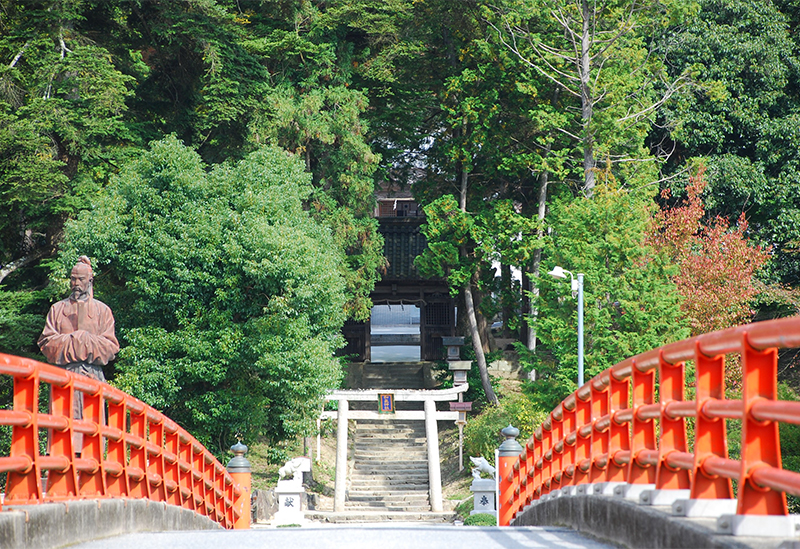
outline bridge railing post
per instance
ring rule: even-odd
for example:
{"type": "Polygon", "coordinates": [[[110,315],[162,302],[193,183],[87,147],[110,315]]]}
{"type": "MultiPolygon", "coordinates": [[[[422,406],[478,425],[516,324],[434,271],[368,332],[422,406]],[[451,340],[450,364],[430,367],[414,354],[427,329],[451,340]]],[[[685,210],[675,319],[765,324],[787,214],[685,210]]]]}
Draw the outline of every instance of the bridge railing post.
{"type": "Polygon", "coordinates": [[[726,424],[723,419],[710,417],[704,412],[704,407],[707,402],[725,400],[725,388],[724,355],[708,357],[699,351],[699,344],[695,344],[696,386],[696,415],[694,453],[694,466],[691,499],[733,499],[732,480],[715,474],[710,476],[702,470],[703,462],[711,457],[728,459],[726,424]]]}
{"type": "Polygon", "coordinates": [[[574,439],[570,437],[576,431],[577,411],[577,405],[570,409],[562,405],[562,411],[564,431],[564,457],[563,476],[561,484],[562,489],[575,486],[577,475],[577,467],[576,463],[577,453],[577,434],[574,439]]]}
{"type": "Polygon", "coordinates": [[[610,372],[610,407],[609,442],[609,455],[607,469],[607,481],[616,483],[625,482],[627,470],[626,465],[617,460],[618,456],[625,455],[630,459],[630,425],[626,422],[617,421],[617,414],[627,409],[629,405],[629,379],[617,380],[610,372]]]}
{"type": "Polygon", "coordinates": [[[788,515],[786,492],[761,488],[754,481],[752,473],[765,466],[781,469],[781,448],[777,421],[761,421],[754,417],[753,406],[758,401],[766,400],[777,401],[777,366],[778,354],[775,348],[760,351],[752,348],[746,332],[742,335],[743,341],[743,415],[742,425],[741,462],[737,514],[762,515],[788,515]]]}
{"type": "Polygon", "coordinates": [[[514,463],[518,460],[523,449],[521,445],[515,440],[519,434],[519,430],[510,425],[502,430],[502,433],[507,439],[500,445],[497,471],[500,495],[498,504],[499,514],[498,522],[500,526],[508,526],[512,517],[513,509],[513,498],[516,487],[514,480],[513,469],[514,463]]]}
{"type": "MultiPolygon", "coordinates": [[[[103,439],[100,426],[92,433],[83,435],[82,459],[92,460],[94,469],[89,471],[85,470],[81,472],[79,479],[79,492],[81,496],[94,497],[104,497],[107,493],[104,471],[104,450],[103,439]]],[[[84,407],[83,414],[84,420],[98,426],[105,425],[102,392],[102,386],[99,385],[94,393],[85,392],[83,396],[83,403],[84,407]]]]}
{"type": "Polygon", "coordinates": [[[591,469],[592,441],[592,431],[584,432],[583,428],[588,425],[592,425],[592,407],[591,398],[582,399],[580,393],[576,391],[575,395],[576,427],[575,462],[574,477],[572,481],[575,486],[588,483],[589,474],[591,469]],[[589,467],[584,470],[583,463],[589,461],[589,467]]]}
{"type": "Polygon", "coordinates": [[[644,457],[649,453],[657,452],[655,419],[650,417],[642,418],[639,413],[642,407],[654,405],[655,385],[655,370],[644,371],[638,367],[636,359],[632,359],[631,365],[632,403],[631,438],[631,455],[626,478],[628,484],[635,485],[655,486],[656,470],[644,457]]]}
{"type": "Polygon", "coordinates": [[[599,459],[602,456],[608,456],[609,448],[609,437],[608,430],[601,432],[596,428],[597,421],[609,414],[609,392],[607,386],[600,389],[596,387],[594,380],[590,380],[591,392],[591,416],[592,420],[591,443],[591,466],[589,473],[588,481],[592,484],[604,481],[606,480],[607,461],[603,462],[599,459]]]}
{"type": "Polygon", "coordinates": [[[233,479],[233,482],[239,486],[240,490],[239,494],[234,503],[234,511],[238,513],[239,517],[234,519],[233,529],[249,529],[251,525],[251,464],[244,456],[248,450],[247,446],[243,444],[239,441],[230,448],[234,455],[227,465],[226,469],[233,479]]]}
{"type": "Polygon", "coordinates": [[[684,400],[685,383],[685,370],[683,361],[672,364],[665,360],[662,351],[659,356],[659,399],[661,403],[660,434],[658,447],[659,451],[659,460],[656,472],[656,490],[685,490],[691,488],[691,478],[688,470],[669,466],[667,462],[668,457],[671,452],[686,453],[687,447],[685,421],[683,417],[672,418],[667,411],[667,406],[672,402],[679,402],[684,400]]]}

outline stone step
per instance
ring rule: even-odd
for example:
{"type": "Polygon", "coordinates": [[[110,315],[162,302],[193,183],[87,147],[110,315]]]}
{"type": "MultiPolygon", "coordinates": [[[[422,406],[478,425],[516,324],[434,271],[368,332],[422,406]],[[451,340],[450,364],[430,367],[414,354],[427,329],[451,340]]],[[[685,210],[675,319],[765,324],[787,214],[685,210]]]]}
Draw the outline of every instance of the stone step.
{"type": "Polygon", "coordinates": [[[414,454],[427,455],[427,450],[424,443],[406,444],[404,440],[392,439],[388,439],[385,443],[379,440],[369,439],[371,440],[362,440],[354,442],[354,449],[357,451],[382,452],[397,452],[404,451],[414,454]]]}
{"type": "Polygon", "coordinates": [[[397,494],[389,492],[383,493],[374,493],[358,491],[354,494],[348,490],[347,501],[356,502],[384,502],[394,504],[402,504],[425,505],[429,504],[428,495],[426,491],[412,491],[406,494],[397,494]]]}
{"type": "Polygon", "coordinates": [[[383,372],[376,372],[364,371],[362,378],[362,382],[377,381],[396,383],[401,380],[422,381],[423,372],[420,370],[415,372],[410,371],[406,372],[387,373],[383,372]]]}
{"type": "Polygon", "coordinates": [[[366,489],[375,489],[379,488],[384,489],[428,489],[428,479],[412,479],[402,478],[394,479],[374,478],[374,476],[370,478],[360,477],[351,481],[349,485],[353,488],[366,489]]]}
{"type": "Polygon", "coordinates": [[[380,424],[375,423],[363,424],[359,421],[356,433],[375,431],[381,432],[382,431],[399,431],[418,432],[425,433],[424,424],[422,421],[416,422],[418,425],[403,423],[398,423],[395,425],[391,425],[391,422],[380,424]]]}
{"type": "Polygon", "coordinates": [[[383,440],[402,442],[410,446],[425,444],[426,440],[425,434],[417,431],[399,429],[395,431],[383,430],[376,430],[366,429],[355,432],[355,444],[363,442],[368,443],[379,443],[383,440]]]}
{"type": "Polygon", "coordinates": [[[378,472],[376,471],[364,473],[363,471],[351,475],[352,484],[356,484],[360,482],[377,481],[392,481],[396,483],[398,481],[409,484],[427,484],[429,481],[429,476],[427,471],[417,474],[401,474],[391,471],[378,472]]]}
{"type": "Polygon", "coordinates": [[[423,429],[424,427],[421,421],[396,421],[389,419],[359,419],[358,424],[359,428],[370,427],[383,427],[391,429],[396,429],[402,427],[406,427],[414,429],[423,429]]]}
{"type": "Polygon", "coordinates": [[[416,382],[421,382],[423,379],[423,372],[419,370],[417,371],[389,372],[382,372],[364,371],[362,377],[362,383],[367,383],[371,381],[378,381],[392,383],[396,383],[399,381],[404,380],[416,382]]]}
{"type": "Polygon", "coordinates": [[[416,425],[407,423],[398,423],[393,426],[391,420],[385,423],[378,423],[360,424],[358,428],[357,432],[364,430],[382,430],[386,431],[407,430],[424,432],[424,421],[415,421],[416,425]]]}
{"type": "Polygon", "coordinates": [[[366,378],[393,380],[404,378],[422,378],[424,372],[422,368],[416,368],[384,369],[382,370],[370,368],[365,368],[362,373],[362,381],[366,378]]]}
{"type": "Polygon", "coordinates": [[[354,440],[355,444],[363,443],[374,444],[379,444],[383,441],[390,441],[401,445],[410,446],[418,446],[426,444],[426,439],[425,434],[416,431],[404,430],[400,429],[396,431],[378,430],[365,430],[356,432],[354,440]]]}
{"type": "Polygon", "coordinates": [[[416,487],[428,484],[429,480],[427,475],[422,475],[414,477],[402,476],[398,476],[395,478],[388,477],[385,475],[371,474],[373,475],[353,475],[350,479],[352,485],[360,484],[366,486],[373,486],[377,485],[395,487],[400,488],[404,485],[416,487]]]}
{"type": "Polygon", "coordinates": [[[379,480],[383,479],[390,480],[405,480],[409,481],[426,480],[428,477],[428,470],[421,471],[418,469],[413,472],[401,471],[397,471],[390,469],[382,471],[363,469],[357,469],[349,476],[354,479],[361,478],[371,480],[379,480]]]}
{"type": "Polygon", "coordinates": [[[388,465],[365,463],[356,463],[353,469],[353,474],[373,475],[377,474],[392,475],[406,475],[409,477],[419,477],[427,478],[428,474],[427,464],[423,469],[422,467],[404,468],[388,465]]]}
{"type": "Polygon", "coordinates": [[[393,439],[371,438],[366,440],[355,440],[353,447],[355,450],[370,451],[376,452],[383,451],[397,451],[395,452],[405,451],[427,455],[427,445],[423,442],[412,443],[410,444],[403,438],[393,439]]]}
{"type": "Polygon", "coordinates": [[[412,440],[417,439],[424,443],[426,435],[425,430],[416,430],[399,427],[395,429],[379,428],[360,428],[356,430],[354,434],[357,441],[361,439],[366,439],[385,438],[394,440],[403,439],[408,439],[412,440]]]}
{"type": "Polygon", "coordinates": [[[417,371],[382,372],[370,371],[364,371],[362,375],[362,385],[371,382],[377,381],[389,383],[395,383],[401,380],[411,381],[415,383],[421,383],[424,381],[422,369],[417,371]]]}
{"type": "Polygon", "coordinates": [[[416,444],[410,445],[404,444],[402,440],[398,441],[389,440],[385,442],[367,442],[363,441],[355,443],[354,450],[356,453],[377,454],[395,453],[402,455],[408,455],[413,458],[415,456],[427,456],[427,449],[424,444],[416,444]]]}
{"type": "Polygon", "coordinates": [[[404,463],[412,463],[416,464],[420,462],[427,462],[427,453],[420,453],[416,454],[402,451],[389,452],[385,451],[377,451],[373,452],[367,451],[356,451],[353,456],[357,463],[367,463],[371,462],[384,463],[390,463],[393,465],[401,465],[404,463]]]}
{"type": "Polygon", "coordinates": [[[394,448],[426,450],[426,439],[421,437],[402,435],[397,436],[379,435],[375,434],[364,437],[357,436],[354,441],[354,447],[367,447],[379,449],[384,448],[389,449],[394,448]]]}
{"type": "Polygon", "coordinates": [[[347,490],[348,497],[352,495],[355,496],[375,496],[379,495],[388,496],[396,496],[401,497],[410,496],[417,497],[421,494],[426,497],[428,493],[427,488],[424,490],[420,489],[422,485],[417,485],[410,488],[399,488],[393,487],[389,488],[381,487],[366,487],[354,488],[352,487],[347,490]]]}
{"type": "MultiPolygon", "coordinates": [[[[405,470],[413,470],[420,467],[427,467],[428,460],[426,455],[413,456],[405,457],[407,453],[400,453],[398,457],[394,458],[390,458],[384,452],[380,452],[376,455],[371,456],[367,455],[361,457],[367,457],[372,459],[364,459],[360,460],[360,464],[377,465],[395,467],[405,470]]],[[[356,466],[360,465],[357,461],[356,466]]]]}
{"type": "Polygon", "coordinates": [[[424,505],[367,505],[359,503],[353,503],[345,502],[345,510],[381,511],[392,512],[430,512],[430,505],[424,505]]]}
{"type": "Polygon", "coordinates": [[[352,510],[343,512],[305,511],[305,519],[331,523],[367,523],[388,522],[392,521],[397,522],[417,522],[423,524],[438,524],[451,522],[455,519],[455,514],[451,512],[446,513],[420,512],[396,512],[378,511],[352,510]]]}
{"type": "Polygon", "coordinates": [[[421,421],[404,421],[382,420],[358,420],[358,429],[367,429],[371,428],[376,429],[383,429],[392,430],[403,429],[424,430],[424,423],[421,421]]]}
{"type": "Polygon", "coordinates": [[[377,488],[384,489],[401,489],[401,485],[407,485],[416,489],[424,486],[426,490],[429,482],[427,474],[409,478],[410,477],[402,476],[388,479],[386,475],[375,474],[370,475],[363,475],[353,476],[349,485],[353,488],[359,486],[369,490],[377,488]]]}
{"type": "Polygon", "coordinates": [[[391,380],[382,378],[377,376],[366,376],[362,383],[366,389],[380,389],[384,388],[389,389],[410,389],[417,388],[414,386],[423,383],[422,376],[409,376],[395,377],[391,380]]]}
{"type": "Polygon", "coordinates": [[[380,375],[388,377],[407,375],[422,374],[424,370],[421,366],[365,366],[363,370],[363,375],[380,375]]]}

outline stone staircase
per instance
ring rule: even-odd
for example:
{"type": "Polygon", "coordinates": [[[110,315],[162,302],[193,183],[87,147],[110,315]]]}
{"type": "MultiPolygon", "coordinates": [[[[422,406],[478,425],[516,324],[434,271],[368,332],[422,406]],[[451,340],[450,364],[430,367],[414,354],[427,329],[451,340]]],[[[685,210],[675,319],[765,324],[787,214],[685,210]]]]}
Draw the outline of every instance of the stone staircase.
{"type": "MultiPolygon", "coordinates": [[[[431,512],[429,492],[428,452],[424,421],[381,420],[352,420],[351,426],[348,479],[344,513],[328,511],[305,514],[308,519],[332,522],[372,522],[381,521],[428,522],[450,522],[455,515],[451,512],[437,513],[431,512]]],[[[417,389],[432,388],[428,363],[401,363],[359,364],[357,374],[350,378],[349,389],[417,389]]],[[[351,410],[377,409],[377,402],[351,401],[351,410]]],[[[397,410],[423,409],[421,402],[394,402],[397,410]]]]}
{"type": "Polygon", "coordinates": [[[345,506],[347,510],[398,512],[430,512],[427,448],[423,422],[415,421],[402,422],[386,420],[358,420],[356,424],[353,448],[353,461],[345,506]]]}

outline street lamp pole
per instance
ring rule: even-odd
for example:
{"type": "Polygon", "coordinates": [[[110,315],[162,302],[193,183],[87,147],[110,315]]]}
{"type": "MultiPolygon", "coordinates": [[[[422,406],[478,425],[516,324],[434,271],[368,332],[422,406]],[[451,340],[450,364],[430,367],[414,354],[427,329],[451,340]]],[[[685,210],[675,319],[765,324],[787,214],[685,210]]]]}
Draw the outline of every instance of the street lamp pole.
{"type": "Polygon", "coordinates": [[[578,387],[582,387],[584,383],[584,330],[583,326],[584,314],[584,273],[577,273],[577,280],[570,271],[564,270],[561,266],[556,266],[548,274],[555,277],[565,279],[568,273],[571,280],[571,289],[575,298],[577,291],[578,337],[578,387]]]}

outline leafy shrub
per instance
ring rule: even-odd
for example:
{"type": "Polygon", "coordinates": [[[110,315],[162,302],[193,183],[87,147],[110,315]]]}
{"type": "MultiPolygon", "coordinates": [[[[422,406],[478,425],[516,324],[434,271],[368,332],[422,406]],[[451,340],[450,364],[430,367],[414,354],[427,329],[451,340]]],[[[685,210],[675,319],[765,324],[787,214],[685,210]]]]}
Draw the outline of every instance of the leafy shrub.
{"type": "Polygon", "coordinates": [[[512,394],[501,399],[499,406],[488,406],[478,415],[467,423],[464,432],[465,439],[464,447],[467,454],[471,456],[481,456],[493,462],[494,451],[503,440],[501,430],[510,424],[520,430],[519,440],[521,444],[528,439],[535,429],[547,417],[547,413],[541,410],[537,410],[533,402],[525,394],[512,394]]]}
{"type": "Polygon", "coordinates": [[[469,526],[497,526],[497,521],[496,517],[490,514],[484,513],[479,513],[477,514],[471,515],[464,520],[464,525],[469,526]]]}

